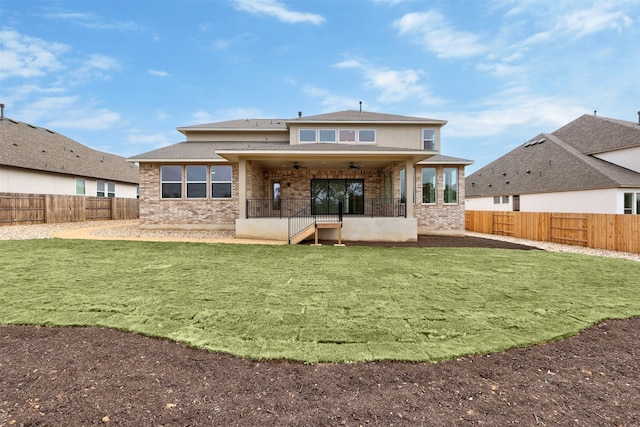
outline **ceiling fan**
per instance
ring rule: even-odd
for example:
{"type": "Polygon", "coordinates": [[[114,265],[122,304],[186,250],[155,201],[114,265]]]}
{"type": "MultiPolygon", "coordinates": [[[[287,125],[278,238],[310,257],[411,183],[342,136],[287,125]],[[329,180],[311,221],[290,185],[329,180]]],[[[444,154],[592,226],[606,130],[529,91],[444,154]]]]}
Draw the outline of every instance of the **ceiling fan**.
{"type": "Polygon", "coordinates": [[[299,162],[294,162],[292,166],[293,168],[293,169],[297,170],[302,169],[306,169],[306,166],[304,166],[298,163],[299,162]]]}
{"type": "Polygon", "coordinates": [[[353,162],[352,161],[349,165],[349,169],[353,169],[358,170],[362,169],[365,166],[361,165],[358,165],[353,162]]]}

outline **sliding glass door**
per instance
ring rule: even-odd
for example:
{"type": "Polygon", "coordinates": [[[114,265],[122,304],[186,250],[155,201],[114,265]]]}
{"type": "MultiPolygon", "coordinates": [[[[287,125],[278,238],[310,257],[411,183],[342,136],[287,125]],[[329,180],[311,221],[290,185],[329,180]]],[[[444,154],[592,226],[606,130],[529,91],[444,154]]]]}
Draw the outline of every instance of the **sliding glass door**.
{"type": "Polygon", "coordinates": [[[360,179],[311,179],[311,194],[314,214],[337,214],[339,201],[343,203],[343,214],[364,214],[364,181],[360,179]]]}

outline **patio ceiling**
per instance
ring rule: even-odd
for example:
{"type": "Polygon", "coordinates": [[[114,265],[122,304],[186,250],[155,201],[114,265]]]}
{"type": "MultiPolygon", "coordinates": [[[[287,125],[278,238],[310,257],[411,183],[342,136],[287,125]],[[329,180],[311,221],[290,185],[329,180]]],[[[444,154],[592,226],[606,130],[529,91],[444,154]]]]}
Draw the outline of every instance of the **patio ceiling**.
{"type": "Polygon", "coordinates": [[[410,150],[412,151],[358,152],[341,152],[337,153],[317,152],[287,152],[277,153],[219,152],[220,156],[230,161],[249,160],[255,162],[265,169],[274,170],[295,169],[294,165],[298,165],[297,169],[324,170],[356,169],[360,170],[377,170],[382,169],[394,163],[409,161],[416,163],[430,157],[434,154],[429,152],[410,150]],[[356,165],[355,169],[349,165],[356,165]]]}

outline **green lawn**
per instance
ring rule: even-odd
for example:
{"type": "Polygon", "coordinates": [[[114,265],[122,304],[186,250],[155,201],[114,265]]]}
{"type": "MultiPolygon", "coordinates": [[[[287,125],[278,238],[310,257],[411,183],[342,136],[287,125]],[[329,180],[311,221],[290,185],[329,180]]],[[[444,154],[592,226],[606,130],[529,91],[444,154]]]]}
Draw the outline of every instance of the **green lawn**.
{"type": "Polygon", "coordinates": [[[546,341],[573,334],[605,318],[626,318],[640,315],[640,264],[633,261],[537,251],[520,251],[477,249],[277,246],[65,240],[0,241],[0,324],[102,326],[177,340],[198,347],[258,359],[293,359],[309,362],[389,359],[398,360],[435,361],[476,353],[485,353],[546,341]]]}

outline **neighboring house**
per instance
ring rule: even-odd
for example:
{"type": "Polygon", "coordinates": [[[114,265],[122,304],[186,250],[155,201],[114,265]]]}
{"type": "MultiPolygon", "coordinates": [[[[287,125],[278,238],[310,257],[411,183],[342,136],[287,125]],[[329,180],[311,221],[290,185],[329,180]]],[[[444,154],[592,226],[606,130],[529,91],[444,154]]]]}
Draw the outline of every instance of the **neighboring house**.
{"type": "Polygon", "coordinates": [[[467,210],[492,210],[538,212],[562,212],[616,214],[640,214],[640,123],[618,120],[591,115],[584,115],[550,134],[540,134],[517,148],[470,175],[466,179],[467,210]]]}
{"type": "Polygon", "coordinates": [[[138,167],[128,162],[122,157],[94,150],[51,130],[6,118],[2,115],[0,119],[0,193],[48,194],[53,195],[74,195],[106,197],[136,198],[138,185],[138,167]]]}
{"type": "Polygon", "coordinates": [[[440,155],[440,131],[447,121],[350,110],[291,119],[244,119],[177,128],[186,136],[186,141],[132,157],[127,160],[140,163],[140,218],[142,227],[175,228],[226,228],[235,230],[238,237],[299,241],[317,226],[322,227],[320,237],[335,239],[339,230],[344,240],[414,241],[420,233],[439,233],[459,235],[464,234],[464,167],[473,161],[440,155]],[[340,230],[330,227],[339,223],[343,226],[340,230]]]}

